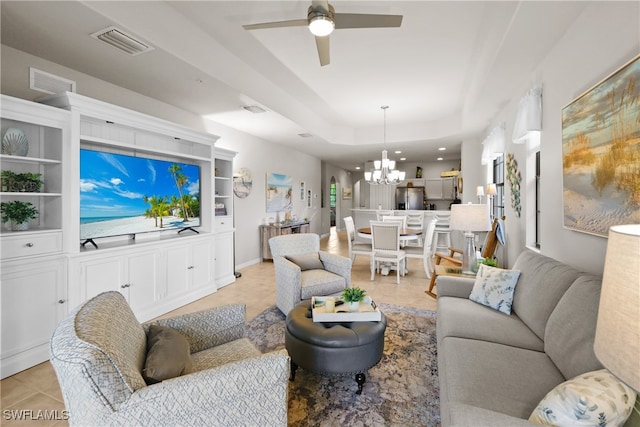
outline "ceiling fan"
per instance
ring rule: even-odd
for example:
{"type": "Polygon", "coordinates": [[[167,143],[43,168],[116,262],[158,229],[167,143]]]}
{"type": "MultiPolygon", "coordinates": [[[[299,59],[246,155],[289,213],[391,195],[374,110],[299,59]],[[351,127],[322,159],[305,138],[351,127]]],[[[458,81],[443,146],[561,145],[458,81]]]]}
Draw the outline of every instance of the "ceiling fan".
{"type": "Polygon", "coordinates": [[[311,5],[308,10],[308,14],[306,19],[302,19],[243,25],[243,29],[250,30],[299,26],[307,26],[313,35],[314,34],[321,66],[329,65],[330,59],[330,55],[329,34],[335,29],[373,28],[394,27],[401,27],[403,16],[399,15],[358,14],[346,13],[335,13],[333,6],[330,5],[327,0],[313,0],[311,5]]]}

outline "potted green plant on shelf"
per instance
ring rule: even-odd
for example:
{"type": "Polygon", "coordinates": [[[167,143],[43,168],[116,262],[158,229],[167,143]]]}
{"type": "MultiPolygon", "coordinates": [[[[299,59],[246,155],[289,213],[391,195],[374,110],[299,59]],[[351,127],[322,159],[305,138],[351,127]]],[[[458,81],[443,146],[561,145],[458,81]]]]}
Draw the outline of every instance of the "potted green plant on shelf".
{"type": "Polygon", "coordinates": [[[24,202],[16,200],[11,202],[4,202],[0,203],[0,209],[2,216],[2,222],[3,224],[11,220],[11,229],[14,231],[21,231],[28,230],[29,224],[29,220],[37,217],[39,211],[29,202],[24,202]]]}
{"type": "Polygon", "coordinates": [[[42,174],[29,172],[21,173],[17,173],[10,170],[3,170],[0,175],[2,183],[2,192],[39,192],[44,183],[42,180],[42,174]]]}
{"type": "Polygon", "coordinates": [[[359,311],[359,307],[360,303],[364,298],[366,294],[366,291],[357,287],[353,287],[349,288],[345,288],[342,293],[342,298],[348,305],[350,311],[355,312],[359,311]]]}

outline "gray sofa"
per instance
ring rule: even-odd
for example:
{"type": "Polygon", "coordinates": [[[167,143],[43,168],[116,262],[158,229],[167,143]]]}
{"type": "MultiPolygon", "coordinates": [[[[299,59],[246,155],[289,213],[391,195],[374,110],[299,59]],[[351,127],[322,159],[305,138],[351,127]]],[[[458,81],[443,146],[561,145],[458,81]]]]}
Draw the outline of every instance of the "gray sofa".
{"type": "Polygon", "coordinates": [[[525,251],[518,258],[512,269],[522,271],[515,290],[511,316],[468,300],[474,280],[465,278],[438,276],[437,329],[441,416],[442,426],[506,426],[533,425],[526,420],[543,397],[557,385],[580,374],[603,368],[593,352],[593,346],[602,278],[580,272],[569,266],[531,251],[525,251]]]}

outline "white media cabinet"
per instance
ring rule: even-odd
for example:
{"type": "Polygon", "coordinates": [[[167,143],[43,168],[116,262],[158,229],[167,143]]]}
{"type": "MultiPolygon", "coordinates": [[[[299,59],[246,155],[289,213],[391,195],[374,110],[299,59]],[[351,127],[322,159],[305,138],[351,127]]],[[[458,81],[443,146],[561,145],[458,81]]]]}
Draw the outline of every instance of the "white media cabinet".
{"type": "Polygon", "coordinates": [[[42,173],[45,183],[42,193],[0,192],[1,201],[29,200],[40,210],[38,219],[30,221],[30,231],[9,231],[4,225],[0,233],[2,272],[2,290],[0,301],[2,310],[1,377],[6,377],[48,359],[48,342],[57,323],[76,306],[100,292],[114,289],[123,293],[140,321],[146,321],[214,292],[219,288],[235,281],[233,258],[234,245],[232,175],[235,152],[215,148],[217,136],[197,131],[137,112],[72,93],[65,93],[45,98],[39,103],[2,96],[2,135],[10,127],[22,129],[29,139],[29,153],[25,156],[0,155],[2,170],[42,173]],[[79,154],[80,148],[194,163],[200,166],[201,212],[199,232],[173,230],[97,239],[98,248],[80,245],[80,199],[79,154]],[[215,204],[226,207],[215,216],[215,204]]]}

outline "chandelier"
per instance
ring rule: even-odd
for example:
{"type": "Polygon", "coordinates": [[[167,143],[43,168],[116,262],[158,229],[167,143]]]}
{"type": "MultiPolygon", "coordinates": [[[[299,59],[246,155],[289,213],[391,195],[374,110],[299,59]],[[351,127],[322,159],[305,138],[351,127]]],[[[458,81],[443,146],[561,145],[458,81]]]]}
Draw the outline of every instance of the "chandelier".
{"type": "Polygon", "coordinates": [[[395,170],[395,160],[389,160],[387,156],[386,143],[386,111],[389,107],[385,105],[380,107],[384,113],[384,129],[383,140],[384,148],[382,152],[382,160],[374,160],[374,168],[364,173],[365,180],[372,185],[384,184],[385,185],[396,185],[404,180],[406,172],[395,170]]]}

